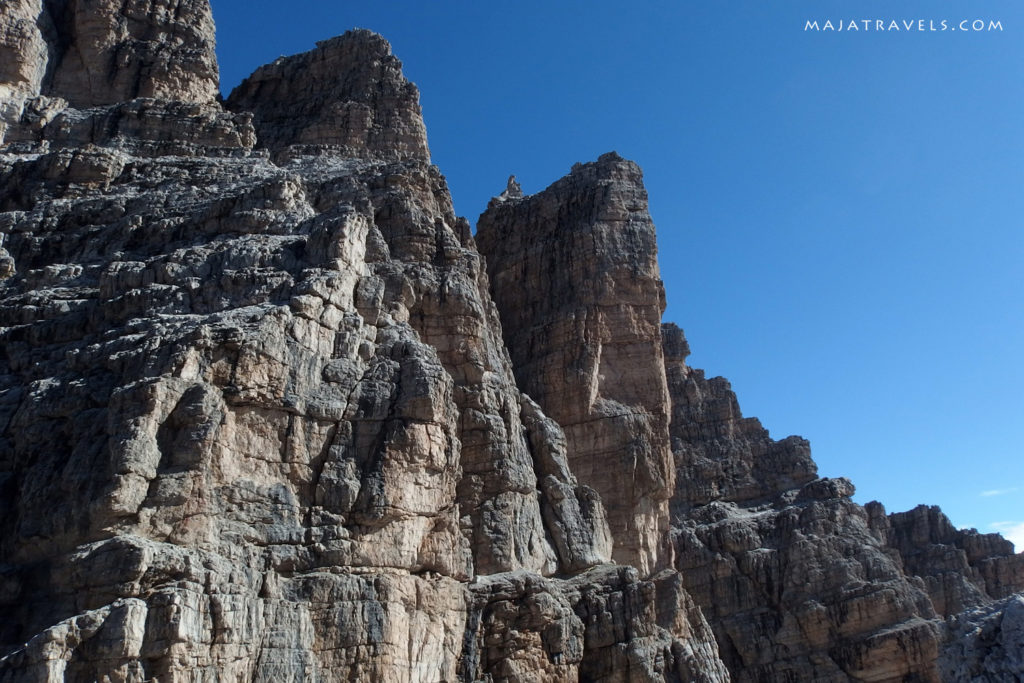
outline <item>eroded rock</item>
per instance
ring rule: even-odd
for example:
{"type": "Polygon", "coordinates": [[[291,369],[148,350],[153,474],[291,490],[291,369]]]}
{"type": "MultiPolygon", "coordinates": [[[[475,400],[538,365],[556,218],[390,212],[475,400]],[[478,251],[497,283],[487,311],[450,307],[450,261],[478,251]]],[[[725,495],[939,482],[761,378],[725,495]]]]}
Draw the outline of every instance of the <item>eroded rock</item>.
{"type": "Polygon", "coordinates": [[[277,151],[289,145],[332,145],[348,155],[373,158],[430,160],[416,87],[402,76],[401,63],[391,52],[390,45],[381,36],[365,30],[354,30],[336,38],[320,42],[314,51],[280,59],[259,69],[231,92],[227,106],[234,111],[253,112],[261,146],[277,151]]]}
{"type": "Polygon", "coordinates": [[[1019,659],[1014,597],[993,608],[991,599],[1022,589],[1021,561],[1001,538],[954,530],[936,509],[887,516],[880,505],[854,505],[849,480],[818,478],[805,440],[773,441],[757,421],[743,418],[727,382],[687,367],[683,332],[659,322],[665,304],[639,167],[612,154],[581,166],[543,192],[526,198],[513,178],[482,219],[478,245],[429,156],[415,89],[381,37],[359,30],[260,69],[234,93],[227,110],[217,102],[212,23],[206,1],[11,0],[0,7],[0,504],[0,680],[519,681],[937,680],[938,676],[1011,675],[1019,659]],[[977,605],[982,610],[956,617],[948,634],[940,618],[977,605]]]}
{"type": "Polygon", "coordinates": [[[615,542],[613,557],[619,562],[636,565],[646,575],[669,562],[671,549],[664,543],[674,476],[668,439],[669,404],[662,350],[660,319],[664,308],[664,292],[658,269],[654,227],[647,210],[647,198],[638,166],[611,152],[593,163],[575,166],[571,174],[539,193],[523,198],[508,189],[480,218],[476,241],[487,262],[492,295],[496,303],[518,383],[566,432],[569,464],[580,481],[596,490],[604,502],[615,542]]]}
{"type": "MultiPolygon", "coordinates": [[[[516,386],[482,264],[465,221],[455,216],[444,178],[428,162],[416,97],[382,39],[361,31],[319,49],[349,54],[330,68],[337,82],[405,98],[404,127],[381,118],[361,151],[315,137],[267,152],[256,151],[251,112],[230,113],[185,91],[109,104],[59,90],[30,97],[0,158],[4,279],[0,281],[0,462],[1,676],[6,680],[205,678],[432,681],[457,679],[475,628],[467,625],[477,585],[494,573],[522,572],[549,593],[551,610],[509,627],[550,631],[557,614],[576,614],[582,585],[609,598],[599,614],[630,627],[606,633],[575,632],[583,651],[608,653],[583,665],[621,679],[619,650],[670,658],[643,670],[720,669],[710,634],[699,629],[700,611],[665,626],[645,621],[667,599],[624,569],[608,569],[612,543],[601,499],[571,472],[562,429],[516,386]]],[[[258,127],[281,93],[270,89],[249,96],[258,127]]],[[[313,70],[302,87],[313,93],[327,74],[313,70]]],[[[120,76],[107,85],[113,99],[149,93],[117,91],[120,76]]],[[[83,20],[78,5],[68,5],[69,27],[83,20]]],[[[155,26],[168,19],[165,6],[153,6],[155,26]]],[[[370,102],[387,114],[393,101],[370,102]]]]}

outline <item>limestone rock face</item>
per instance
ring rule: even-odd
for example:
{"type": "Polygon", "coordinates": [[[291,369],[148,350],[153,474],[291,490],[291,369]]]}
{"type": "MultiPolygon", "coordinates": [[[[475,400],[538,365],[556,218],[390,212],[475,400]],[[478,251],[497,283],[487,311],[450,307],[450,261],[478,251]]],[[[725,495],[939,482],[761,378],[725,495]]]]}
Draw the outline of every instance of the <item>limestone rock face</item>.
{"type": "Polygon", "coordinates": [[[566,432],[569,464],[581,481],[597,490],[604,502],[615,541],[614,558],[649,573],[669,561],[664,543],[673,476],[668,439],[669,404],[662,353],[660,321],[664,306],[664,290],[659,276],[655,237],[640,169],[612,152],[593,163],[574,166],[572,173],[540,193],[524,198],[512,185],[479,219],[476,241],[486,259],[491,285],[518,383],[566,432]]]}
{"type": "Polygon", "coordinates": [[[215,101],[219,91],[219,74],[214,49],[214,25],[208,0],[43,0],[42,13],[37,20],[42,27],[49,55],[41,94],[63,98],[76,108],[109,105],[141,97],[208,103],[215,101]]]}
{"type": "Polygon", "coordinates": [[[730,680],[727,671],[720,661],[708,626],[683,589],[675,572],[666,572],[642,582],[633,568],[606,566],[579,575],[568,581],[557,582],[524,572],[489,576],[473,584],[466,649],[461,674],[468,680],[608,681],[624,683],[638,681],[691,681],[699,683],[730,680]],[[623,634],[629,634],[629,640],[623,643],[623,634]]]}
{"type": "Polygon", "coordinates": [[[18,151],[44,153],[59,149],[77,150],[92,145],[121,149],[136,156],[227,156],[251,150],[256,140],[250,115],[226,113],[219,105],[141,98],[111,106],[79,110],[65,106],[64,101],[41,97],[27,101],[17,126],[9,131],[8,140],[18,151]]]}
{"type": "Polygon", "coordinates": [[[370,31],[356,30],[339,37],[318,43],[317,49],[304,54],[280,59],[259,69],[231,93],[227,104],[231,110],[253,112],[261,145],[272,150],[295,144],[330,145],[351,156],[377,158],[430,160],[416,87],[402,76],[401,63],[392,53],[388,42],[370,31]]]}
{"type": "Polygon", "coordinates": [[[880,503],[874,502],[867,506],[873,529],[888,545],[899,553],[907,573],[922,578],[936,610],[944,616],[952,616],[987,602],[989,598],[1004,598],[1024,588],[1024,554],[1014,554],[1013,544],[996,534],[980,534],[973,530],[957,530],[938,507],[922,505],[908,512],[886,515],[880,503]]]}
{"type": "Polygon", "coordinates": [[[663,326],[666,371],[671,397],[671,436],[677,471],[672,507],[675,515],[685,515],[694,507],[717,501],[727,501],[739,504],[764,502],[784,491],[798,488],[816,479],[816,466],[810,457],[810,447],[806,440],[793,436],[780,441],[773,440],[757,419],[743,417],[736,397],[727,381],[720,377],[706,379],[703,371],[686,366],[689,347],[679,326],[669,323],[663,326]]]}
{"type": "Polygon", "coordinates": [[[0,86],[0,96],[5,97],[15,94],[26,96],[33,96],[39,94],[46,70],[48,51],[37,21],[42,11],[42,0],[9,0],[0,10],[0,86]]]}
{"type": "MultiPolygon", "coordinates": [[[[380,119],[367,147],[358,149],[313,137],[254,151],[261,112],[274,111],[282,92],[266,89],[248,96],[253,112],[226,112],[215,103],[148,98],[84,108],[41,95],[22,108],[16,133],[0,151],[0,564],[0,680],[374,680],[415,681],[500,680],[728,680],[709,627],[673,572],[649,581],[628,567],[611,567],[612,538],[601,498],[572,472],[563,429],[517,387],[483,264],[466,222],[455,215],[443,176],[428,162],[418,109],[402,113],[415,136],[380,119]]],[[[339,84],[362,83],[365,92],[416,93],[383,51],[384,40],[359,32],[330,43],[354,59],[331,64],[339,84]]],[[[326,74],[312,69],[290,83],[299,91],[316,92],[326,74]]],[[[77,22],[79,5],[70,3],[64,21],[77,22]]],[[[324,47],[297,60],[314,62],[324,47]]]]}
{"type": "Polygon", "coordinates": [[[672,446],[678,470],[672,513],[678,567],[687,588],[715,631],[722,657],[736,681],[783,680],[845,681],[850,680],[944,680],[937,662],[946,634],[941,617],[983,604],[1024,587],[1016,571],[1024,556],[1013,556],[1010,544],[998,537],[956,531],[936,507],[888,516],[877,502],[863,508],[849,500],[855,489],[847,479],[818,479],[807,442],[795,436],[774,442],[756,419],[744,418],[728,383],[722,378],[709,379],[685,363],[689,350],[681,329],[669,323],[663,331],[669,391],[672,398],[672,446]]]}
{"type": "Polygon", "coordinates": [[[609,681],[935,681],[1019,673],[1021,560],[1000,537],[954,530],[936,508],[888,516],[880,505],[857,506],[846,479],[819,479],[803,439],[772,440],[756,420],[744,419],[727,382],[688,367],[682,330],[659,323],[665,302],[640,170],[614,153],[580,166],[542,193],[525,197],[514,177],[482,218],[477,238],[455,213],[444,177],[430,162],[417,96],[383,38],[358,30],[260,69],[222,106],[217,100],[209,4],[195,0],[8,0],[0,15],[0,682],[45,681],[609,681]]]}
{"type": "Polygon", "coordinates": [[[24,101],[40,94],[48,59],[48,48],[37,22],[42,13],[42,0],[8,0],[0,8],[0,143],[4,141],[6,129],[20,117],[24,101]]]}
{"type": "Polygon", "coordinates": [[[1014,683],[1020,680],[1024,667],[1024,595],[1017,594],[992,605],[974,609],[960,615],[951,621],[950,628],[953,636],[944,648],[940,661],[944,680],[953,681],[983,681],[995,683],[1014,683]]]}
{"type": "MultiPolygon", "coordinates": [[[[161,106],[172,108],[171,117],[181,116],[181,110],[189,105],[212,118],[218,113],[219,73],[215,55],[214,25],[208,0],[13,0],[0,6],[0,141],[28,139],[67,143],[70,128],[74,144],[84,144],[84,138],[116,137],[121,120],[138,114],[139,107],[149,109],[149,119],[139,127],[147,136],[172,143],[176,136],[161,125],[152,105],[117,106],[137,98],[164,101],[161,106]],[[78,113],[95,107],[117,107],[121,111],[78,113]]],[[[190,137],[180,125],[177,132],[190,137]]]]}
{"type": "MultiPolygon", "coordinates": [[[[917,548],[900,541],[901,520],[879,522],[877,512],[852,503],[853,485],[846,479],[818,479],[808,443],[797,436],[775,441],[755,418],[744,418],[728,382],[687,366],[688,344],[677,325],[659,325],[663,302],[651,224],[639,169],[611,153],[590,164],[575,166],[569,175],[538,194],[524,197],[513,181],[480,218],[476,240],[484,256],[517,382],[567,432],[569,464],[581,480],[595,487],[608,508],[617,559],[648,571],[672,557],[681,582],[710,624],[733,680],[939,680],[938,661],[947,607],[929,587],[925,569],[907,560],[917,548]],[[664,495],[675,481],[670,501],[672,549],[662,550],[664,495]],[[669,447],[675,473],[662,471],[669,447]],[[624,548],[621,539],[637,539],[624,548]]],[[[1003,546],[966,541],[994,578],[991,591],[966,561],[954,580],[973,588],[962,590],[958,610],[981,604],[1020,587],[1003,546]]],[[[925,561],[923,565],[939,572],[941,565],[925,561]]]]}

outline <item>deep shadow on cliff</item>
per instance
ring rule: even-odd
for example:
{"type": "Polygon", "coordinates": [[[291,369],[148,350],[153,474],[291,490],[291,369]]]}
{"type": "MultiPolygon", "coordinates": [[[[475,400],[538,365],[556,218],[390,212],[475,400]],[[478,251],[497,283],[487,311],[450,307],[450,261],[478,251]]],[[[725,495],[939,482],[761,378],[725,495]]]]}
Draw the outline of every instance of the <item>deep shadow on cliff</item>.
{"type": "Polygon", "coordinates": [[[1022,664],[1024,558],[1000,537],[956,530],[936,507],[889,515],[879,504],[856,505],[849,480],[818,478],[807,442],[796,436],[774,442],[756,419],[744,418],[727,381],[688,367],[684,333],[661,320],[665,299],[641,170],[610,152],[532,196],[511,185],[481,216],[475,233],[455,212],[443,175],[431,162],[417,94],[383,37],[356,30],[260,68],[221,102],[207,1],[10,0],[0,10],[0,600],[0,681],[185,680],[322,681],[851,681],[1017,680],[1022,664]]]}

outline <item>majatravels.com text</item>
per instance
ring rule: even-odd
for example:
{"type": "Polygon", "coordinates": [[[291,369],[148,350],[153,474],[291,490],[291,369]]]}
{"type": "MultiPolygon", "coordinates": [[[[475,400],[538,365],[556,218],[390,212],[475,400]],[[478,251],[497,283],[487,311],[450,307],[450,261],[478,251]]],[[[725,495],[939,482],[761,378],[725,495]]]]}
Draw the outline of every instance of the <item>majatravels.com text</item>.
{"type": "Polygon", "coordinates": [[[803,31],[830,32],[974,32],[1000,32],[1004,30],[1001,20],[967,19],[958,21],[931,19],[844,19],[836,20],[829,19],[825,20],[806,20],[803,31]]]}

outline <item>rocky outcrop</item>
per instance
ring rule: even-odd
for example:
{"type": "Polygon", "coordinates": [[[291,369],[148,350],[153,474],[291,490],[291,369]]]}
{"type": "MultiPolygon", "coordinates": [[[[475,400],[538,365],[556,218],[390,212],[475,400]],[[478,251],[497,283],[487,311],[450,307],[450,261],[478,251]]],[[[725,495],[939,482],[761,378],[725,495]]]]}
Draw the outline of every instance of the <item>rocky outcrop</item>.
{"type": "MultiPolygon", "coordinates": [[[[566,431],[570,469],[598,491],[608,509],[617,560],[649,570],[673,558],[680,580],[713,628],[721,657],[735,680],[940,680],[937,662],[948,608],[915,563],[900,534],[904,524],[896,518],[884,530],[876,511],[852,503],[853,485],[846,479],[818,479],[808,443],[797,436],[775,441],[755,418],[744,418],[728,382],[687,366],[688,344],[677,325],[659,325],[663,302],[653,235],[640,173],[635,165],[609,153],[592,164],[576,165],[569,175],[538,194],[524,197],[513,177],[480,218],[476,240],[484,256],[517,382],[566,431]],[[671,549],[662,549],[664,512],[671,510],[671,549]],[[674,473],[664,471],[670,451],[674,473]]],[[[1000,547],[975,543],[975,562],[995,577],[990,591],[966,562],[955,580],[968,585],[973,571],[981,587],[963,593],[956,609],[978,605],[1022,585],[1013,575],[1014,560],[1000,547]]],[[[923,563],[938,572],[939,563],[923,563]]]]}
{"type": "MultiPolygon", "coordinates": [[[[225,112],[217,105],[156,98],[21,116],[18,136],[0,151],[0,216],[6,277],[0,283],[0,577],[0,680],[176,680],[189,678],[428,681],[502,677],[506,680],[660,680],[664,678],[727,680],[709,629],[674,573],[648,581],[629,568],[609,566],[612,540],[599,495],[576,479],[562,429],[516,385],[482,262],[465,221],[455,216],[444,179],[428,160],[417,108],[410,139],[382,126],[362,151],[317,138],[254,145],[280,92],[271,88],[249,95],[254,114],[225,112]]],[[[350,101],[349,85],[370,77],[366,92],[416,93],[391,60],[368,77],[364,58],[391,54],[384,40],[359,31],[329,42],[338,91],[320,95],[327,110],[350,101]]],[[[318,92],[327,73],[313,69],[289,75],[296,92],[318,92]]],[[[324,46],[297,60],[308,65],[323,56],[324,46]]]]}
{"type": "Polygon", "coordinates": [[[614,558],[649,573],[671,560],[664,544],[673,479],[668,437],[669,404],[662,353],[660,321],[664,306],[664,290],[659,276],[655,238],[639,167],[611,152],[588,164],[575,166],[570,174],[540,193],[523,198],[512,177],[503,196],[494,200],[479,220],[476,241],[487,262],[488,276],[519,385],[566,431],[570,467],[583,482],[596,490],[604,502],[615,541],[614,558]]]}
{"type": "Polygon", "coordinates": [[[665,300],[638,166],[611,153],[581,166],[543,192],[525,197],[514,177],[482,218],[476,240],[430,158],[416,94],[382,37],[358,30],[258,70],[223,106],[217,102],[209,5],[201,0],[135,2],[11,0],[0,7],[0,453],[0,681],[149,680],[627,681],[908,680],[1010,675],[1018,659],[1017,602],[990,603],[1023,587],[1020,560],[1000,538],[956,531],[936,509],[887,516],[880,505],[857,506],[846,479],[819,479],[803,439],[772,440],[756,420],[744,419],[727,382],[688,367],[682,330],[659,323],[665,300]]]}
{"type": "Polygon", "coordinates": [[[677,565],[687,588],[713,627],[724,660],[737,681],[780,680],[844,681],[849,680],[938,680],[934,665],[943,631],[926,594],[900,571],[899,564],[873,540],[862,508],[840,494],[822,495],[806,491],[807,499],[748,509],[729,503],[710,503],[685,520],[676,520],[677,565]]]}
{"type": "Polygon", "coordinates": [[[1024,587],[1015,571],[1024,556],[1012,556],[1012,546],[997,536],[956,531],[936,507],[888,516],[877,502],[864,508],[849,500],[855,490],[847,479],[818,479],[807,442],[795,436],[774,442],[756,419],[744,418],[728,382],[721,378],[710,379],[684,362],[689,350],[681,329],[669,324],[663,329],[668,382],[672,403],[671,435],[677,470],[672,516],[676,543],[676,563],[687,588],[715,630],[722,657],[737,681],[780,680],[961,680],[943,678],[936,661],[946,636],[942,618],[1024,587]]]}
{"type": "Polygon", "coordinates": [[[725,667],[719,662],[713,638],[702,616],[682,588],[675,572],[666,572],[642,582],[633,568],[607,566],[595,569],[564,582],[554,582],[523,572],[485,577],[474,585],[462,674],[465,680],[530,681],[534,680],[631,682],[636,681],[689,681],[705,683],[729,680],[725,667]]]}
{"type": "Polygon", "coordinates": [[[973,530],[957,530],[938,507],[921,505],[911,511],[886,515],[881,503],[873,502],[867,506],[873,529],[886,544],[898,552],[907,573],[921,578],[937,611],[944,616],[952,616],[987,602],[989,598],[1003,598],[1024,589],[1024,554],[1014,554],[1013,544],[996,534],[980,534],[973,530]]]}
{"type": "Polygon", "coordinates": [[[26,99],[40,94],[48,57],[47,45],[36,22],[42,13],[41,0],[8,0],[0,9],[0,142],[3,141],[6,127],[20,116],[21,106],[26,99]]]}
{"type": "Polygon", "coordinates": [[[4,128],[17,126],[27,103],[34,109],[59,110],[69,106],[78,109],[115,105],[138,97],[207,104],[215,103],[219,92],[219,75],[214,49],[214,26],[208,0],[13,0],[0,7],[0,143],[5,139],[4,128]]]}
{"type": "Polygon", "coordinates": [[[203,103],[213,103],[219,95],[219,73],[214,49],[215,41],[212,14],[208,0],[44,0],[45,28],[50,49],[49,82],[44,84],[43,94],[64,98],[75,108],[111,105],[140,97],[203,103]]]}
{"type": "Polygon", "coordinates": [[[0,7],[0,91],[0,142],[7,141],[9,151],[36,154],[63,148],[79,151],[92,145],[122,149],[138,156],[231,154],[254,147],[255,137],[250,115],[232,115],[218,105],[218,70],[214,52],[214,31],[209,4],[204,0],[172,0],[168,2],[59,0],[15,0],[0,7]]]}
{"type": "Polygon", "coordinates": [[[690,349],[679,326],[669,323],[663,326],[665,366],[671,400],[671,441],[677,471],[675,491],[671,502],[675,517],[685,516],[695,507],[719,500],[743,505],[763,503],[773,499],[783,492],[796,489],[815,480],[817,471],[807,441],[795,435],[775,442],[756,418],[743,418],[736,397],[727,381],[720,377],[706,379],[702,370],[692,368],[684,363],[690,349]]]}
{"type": "Polygon", "coordinates": [[[1015,595],[996,604],[970,610],[952,619],[950,624],[951,638],[943,650],[940,662],[944,681],[982,681],[994,683],[1017,683],[1024,672],[1024,595],[1015,595]]]}
{"type": "Polygon", "coordinates": [[[142,98],[108,107],[80,110],[63,106],[63,101],[46,98],[36,98],[27,102],[21,114],[18,127],[9,131],[10,148],[27,153],[44,153],[60,149],[80,150],[92,145],[123,150],[135,156],[230,156],[251,150],[257,141],[250,115],[226,113],[218,104],[203,104],[142,98]]]}
{"type": "Polygon", "coordinates": [[[14,74],[4,73],[5,81],[21,84],[24,94],[62,98],[75,108],[112,105],[139,97],[210,103],[216,100],[219,89],[219,75],[214,49],[214,27],[209,4],[206,0],[15,0],[4,9],[3,20],[8,27],[5,44],[10,46],[14,74]]]}
{"type": "Polygon", "coordinates": [[[744,418],[729,384],[722,378],[706,379],[703,372],[685,364],[688,346],[679,327],[666,324],[664,332],[668,382],[673,408],[671,431],[678,483],[672,503],[677,565],[687,587],[711,623],[734,681],[809,680],[819,681],[937,679],[935,664],[942,633],[927,595],[905,577],[899,565],[873,535],[867,512],[849,499],[855,490],[847,479],[817,479],[807,442],[795,436],[774,442],[756,419],[744,418]]]}
{"type": "Polygon", "coordinates": [[[227,103],[231,110],[253,112],[261,146],[275,151],[290,145],[330,145],[349,156],[376,158],[430,160],[416,87],[401,75],[401,62],[392,54],[388,42],[370,31],[356,30],[334,39],[319,42],[315,51],[280,59],[259,69],[232,92],[227,103]]]}

